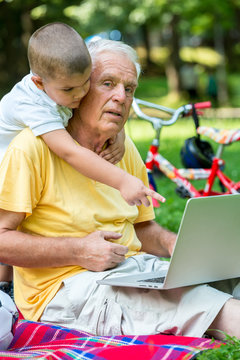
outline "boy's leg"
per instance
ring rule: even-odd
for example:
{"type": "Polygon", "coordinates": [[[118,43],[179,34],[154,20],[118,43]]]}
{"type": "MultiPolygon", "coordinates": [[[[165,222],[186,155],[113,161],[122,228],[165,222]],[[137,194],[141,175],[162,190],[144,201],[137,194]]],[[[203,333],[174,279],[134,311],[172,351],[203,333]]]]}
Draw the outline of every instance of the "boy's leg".
{"type": "Polygon", "coordinates": [[[12,266],[5,264],[0,263],[0,282],[8,282],[12,281],[13,277],[13,271],[12,266]]]}
{"type": "Polygon", "coordinates": [[[0,263],[0,289],[9,295],[13,298],[13,286],[12,282],[13,276],[13,270],[12,266],[6,264],[0,263]]]}

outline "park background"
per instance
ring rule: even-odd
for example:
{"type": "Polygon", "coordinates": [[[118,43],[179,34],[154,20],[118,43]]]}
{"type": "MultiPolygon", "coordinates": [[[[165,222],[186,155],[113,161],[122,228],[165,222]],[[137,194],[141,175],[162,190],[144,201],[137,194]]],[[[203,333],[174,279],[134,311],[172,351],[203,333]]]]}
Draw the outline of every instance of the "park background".
{"type": "MultiPolygon", "coordinates": [[[[211,100],[214,108],[208,111],[202,121],[204,125],[228,128],[239,128],[240,108],[240,0],[81,0],[76,1],[66,0],[0,0],[0,98],[29,71],[27,59],[27,44],[32,33],[42,25],[55,21],[62,21],[74,27],[85,39],[100,33],[102,37],[122,40],[135,48],[139,55],[143,71],[136,94],[139,98],[167,106],[176,107],[187,102],[211,100]]],[[[177,231],[186,200],[178,198],[175,192],[175,185],[157,173],[158,190],[167,198],[166,203],[156,210],[157,220],[170,229],[177,231]]],[[[176,125],[162,129],[161,152],[178,167],[182,166],[179,154],[185,138],[195,135],[193,123],[190,119],[186,121],[179,121],[176,125]]],[[[126,130],[136,144],[143,158],[145,158],[148,147],[154,134],[150,124],[132,118],[126,125],[126,130]]],[[[239,143],[229,147],[226,152],[226,173],[235,180],[240,179],[239,154],[239,143]]]]}
{"type": "Polygon", "coordinates": [[[90,0],[0,0],[0,95],[11,88],[29,70],[26,56],[26,49],[30,35],[38,28],[47,23],[55,21],[62,21],[72,26],[85,38],[97,33],[101,33],[111,37],[117,36],[113,30],[119,31],[123,40],[136,48],[140,56],[145,76],[155,77],[160,85],[150,94],[153,100],[158,100],[167,93],[172,101],[187,94],[185,82],[192,80],[193,76],[187,76],[187,80],[180,74],[195,74],[196,79],[196,89],[198,97],[204,97],[209,90],[213,96],[217,96],[217,105],[238,107],[240,103],[240,66],[239,62],[240,48],[240,0],[90,0]],[[208,88],[208,79],[213,77],[216,82],[217,92],[208,88]]]}

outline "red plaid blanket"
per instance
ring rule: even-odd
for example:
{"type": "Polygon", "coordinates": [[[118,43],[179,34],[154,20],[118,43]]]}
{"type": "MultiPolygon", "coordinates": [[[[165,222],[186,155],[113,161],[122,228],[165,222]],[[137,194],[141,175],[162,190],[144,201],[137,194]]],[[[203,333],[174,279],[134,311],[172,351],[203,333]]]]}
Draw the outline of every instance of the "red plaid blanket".
{"type": "Polygon", "coordinates": [[[135,358],[139,360],[155,360],[159,359],[170,360],[188,360],[192,359],[200,352],[207,349],[220,346],[220,344],[209,339],[188,337],[180,337],[165,335],[135,336],[114,336],[110,337],[100,336],[93,336],[87,333],[51,325],[23,320],[19,320],[16,325],[14,331],[14,339],[8,350],[0,352],[0,359],[46,359],[51,360],[56,359],[71,360],[75,359],[92,360],[131,360],[135,358]]]}

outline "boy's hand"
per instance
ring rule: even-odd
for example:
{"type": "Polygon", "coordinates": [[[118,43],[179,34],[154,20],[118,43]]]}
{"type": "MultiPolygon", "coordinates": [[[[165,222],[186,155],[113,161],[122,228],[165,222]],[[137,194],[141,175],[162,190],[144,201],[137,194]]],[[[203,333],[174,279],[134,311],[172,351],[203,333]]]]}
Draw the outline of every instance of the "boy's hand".
{"type": "Polygon", "coordinates": [[[122,158],[124,155],[125,151],[125,147],[124,143],[125,139],[125,133],[123,128],[115,137],[110,139],[109,142],[109,144],[107,148],[101,152],[100,152],[99,156],[100,156],[111,163],[114,164],[118,163],[122,158]]]}
{"type": "Polygon", "coordinates": [[[146,207],[150,205],[150,203],[147,197],[148,196],[149,196],[163,203],[167,200],[162,196],[161,195],[145,186],[141,180],[131,175],[126,173],[126,177],[125,175],[121,180],[121,185],[119,190],[122,196],[129,205],[135,205],[139,206],[143,204],[146,207]]]}

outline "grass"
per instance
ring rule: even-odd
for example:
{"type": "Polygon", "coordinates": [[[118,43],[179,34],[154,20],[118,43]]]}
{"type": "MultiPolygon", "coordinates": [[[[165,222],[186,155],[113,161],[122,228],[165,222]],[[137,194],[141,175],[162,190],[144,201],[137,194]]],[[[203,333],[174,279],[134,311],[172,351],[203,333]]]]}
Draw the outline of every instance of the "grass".
{"type": "MultiPolygon", "coordinates": [[[[160,104],[167,106],[172,106],[174,107],[186,103],[187,100],[183,98],[173,98],[169,95],[168,90],[167,80],[165,76],[143,76],[139,79],[139,85],[136,91],[136,96],[142,99],[160,104]]],[[[234,73],[228,74],[227,81],[229,95],[229,106],[236,107],[240,107],[240,73],[234,73]]],[[[207,76],[206,72],[202,71],[199,74],[199,84],[198,88],[199,96],[199,101],[209,100],[206,94],[207,76]]]]}
{"type": "MultiPolygon", "coordinates": [[[[175,192],[176,185],[163,175],[156,174],[155,178],[159,192],[167,199],[165,203],[161,204],[160,208],[155,209],[156,220],[163,226],[173,231],[177,232],[181,219],[182,215],[187,199],[180,198],[175,192]]],[[[194,135],[195,133],[193,122],[190,118],[186,120],[180,120],[172,126],[163,128],[162,130],[160,147],[162,155],[177,167],[182,167],[180,156],[180,151],[185,139],[194,135]]],[[[132,119],[127,122],[126,131],[130,136],[136,145],[143,159],[146,158],[147,151],[152,139],[154,136],[154,131],[151,125],[145,121],[132,119]]],[[[236,181],[240,180],[240,142],[227,146],[224,153],[224,158],[226,162],[225,173],[231,178],[236,181]]],[[[240,120],[213,120],[201,119],[201,125],[213,126],[217,128],[224,128],[228,129],[240,127],[240,120]]],[[[204,181],[195,181],[194,185],[198,188],[203,188],[204,181]]],[[[215,149],[216,148],[216,144],[210,140],[209,140],[215,149]]],[[[215,187],[219,187],[217,183],[215,187]]]]}
{"type": "Polygon", "coordinates": [[[159,76],[156,76],[152,77],[142,77],[139,82],[139,85],[136,91],[135,96],[141,99],[158,103],[159,99],[160,99],[166,96],[168,92],[167,83],[167,81],[165,77],[159,76]]]}
{"type": "Polygon", "coordinates": [[[240,340],[235,337],[232,337],[228,335],[225,335],[225,339],[223,340],[227,343],[222,345],[218,348],[212,349],[205,351],[204,351],[199,355],[197,356],[197,360],[227,360],[225,359],[232,360],[239,360],[240,356],[240,340]]]}

